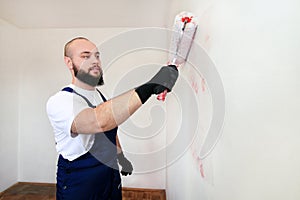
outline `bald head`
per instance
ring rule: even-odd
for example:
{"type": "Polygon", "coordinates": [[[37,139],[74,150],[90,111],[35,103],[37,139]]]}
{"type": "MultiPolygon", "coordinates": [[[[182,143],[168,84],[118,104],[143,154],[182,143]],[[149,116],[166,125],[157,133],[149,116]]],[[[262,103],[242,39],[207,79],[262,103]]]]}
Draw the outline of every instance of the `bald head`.
{"type": "Polygon", "coordinates": [[[72,45],[78,41],[82,40],[89,41],[87,38],[83,37],[78,37],[74,38],[65,44],[64,49],[64,56],[68,57],[72,57],[72,52],[73,54],[72,49],[72,45]]]}

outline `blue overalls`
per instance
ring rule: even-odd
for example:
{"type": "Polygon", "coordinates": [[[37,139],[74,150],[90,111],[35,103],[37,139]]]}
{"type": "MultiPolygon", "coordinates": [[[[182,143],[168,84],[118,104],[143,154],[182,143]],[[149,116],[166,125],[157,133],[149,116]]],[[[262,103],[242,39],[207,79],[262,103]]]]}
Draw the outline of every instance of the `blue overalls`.
{"type": "MultiPolygon", "coordinates": [[[[109,131],[103,133],[95,134],[95,138],[94,143],[90,151],[76,159],[72,161],[65,159],[60,155],[58,161],[56,195],[57,200],[122,200],[122,192],[121,181],[117,161],[116,137],[118,128],[117,127],[109,131]]],[[[71,88],[67,87],[62,91],[72,92],[80,96],[85,99],[89,106],[95,108],[89,101],[88,99],[75,91],[71,88]]],[[[105,97],[97,90],[100,94],[104,102],[106,101],[105,97]]]]}

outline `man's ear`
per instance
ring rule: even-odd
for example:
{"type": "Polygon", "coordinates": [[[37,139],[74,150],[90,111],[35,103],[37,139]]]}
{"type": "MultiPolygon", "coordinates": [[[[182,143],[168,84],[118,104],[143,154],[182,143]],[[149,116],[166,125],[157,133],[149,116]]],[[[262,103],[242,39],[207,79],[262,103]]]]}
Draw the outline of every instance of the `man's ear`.
{"type": "Polygon", "coordinates": [[[66,56],[64,58],[65,63],[70,71],[72,76],[72,83],[74,83],[75,73],[73,67],[73,63],[71,58],[66,56]]]}
{"type": "Polygon", "coordinates": [[[69,70],[73,70],[73,66],[72,59],[69,57],[65,56],[64,59],[65,63],[69,69],[69,70]]]}

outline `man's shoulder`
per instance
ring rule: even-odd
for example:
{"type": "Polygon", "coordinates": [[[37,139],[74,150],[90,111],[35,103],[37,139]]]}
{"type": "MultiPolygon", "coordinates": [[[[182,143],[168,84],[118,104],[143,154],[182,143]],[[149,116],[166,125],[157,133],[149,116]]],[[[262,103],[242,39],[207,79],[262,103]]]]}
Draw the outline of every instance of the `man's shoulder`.
{"type": "Polygon", "coordinates": [[[53,95],[48,99],[48,102],[51,101],[58,99],[58,100],[61,99],[67,98],[71,96],[72,96],[72,92],[69,91],[71,91],[73,87],[69,86],[66,86],[64,87],[53,95]],[[66,88],[70,88],[71,89],[66,89],[66,88]]]}
{"type": "MultiPolygon", "coordinates": [[[[54,107],[63,106],[66,104],[68,104],[72,103],[73,93],[66,91],[61,90],[57,92],[54,95],[50,96],[47,102],[47,109],[54,107]]],[[[70,86],[65,86],[68,87],[70,86]]],[[[65,88],[64,86],[63,88],[65,88]]]]}
{"type": "Polygon", "coordinates": [[[66,99],[70,99],[68,98],[72,97],[73,94],[71,92],[63,91],[59,91],[53,95],[50,97],[49,96],[48,102],[57,101],[61,101],[66,99]]]}

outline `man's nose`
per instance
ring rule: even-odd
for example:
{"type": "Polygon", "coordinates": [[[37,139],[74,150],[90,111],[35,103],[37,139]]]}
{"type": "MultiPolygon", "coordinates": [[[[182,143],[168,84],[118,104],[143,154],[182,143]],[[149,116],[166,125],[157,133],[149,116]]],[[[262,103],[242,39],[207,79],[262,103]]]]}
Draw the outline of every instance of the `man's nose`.
{"type": "Polygon", "coordinates": [[[95,55],[93,55],[92,57],[91,55],[92,63],[95,64],[99,64],[100,66],[101,63],[100,58],[95,55]]]}

